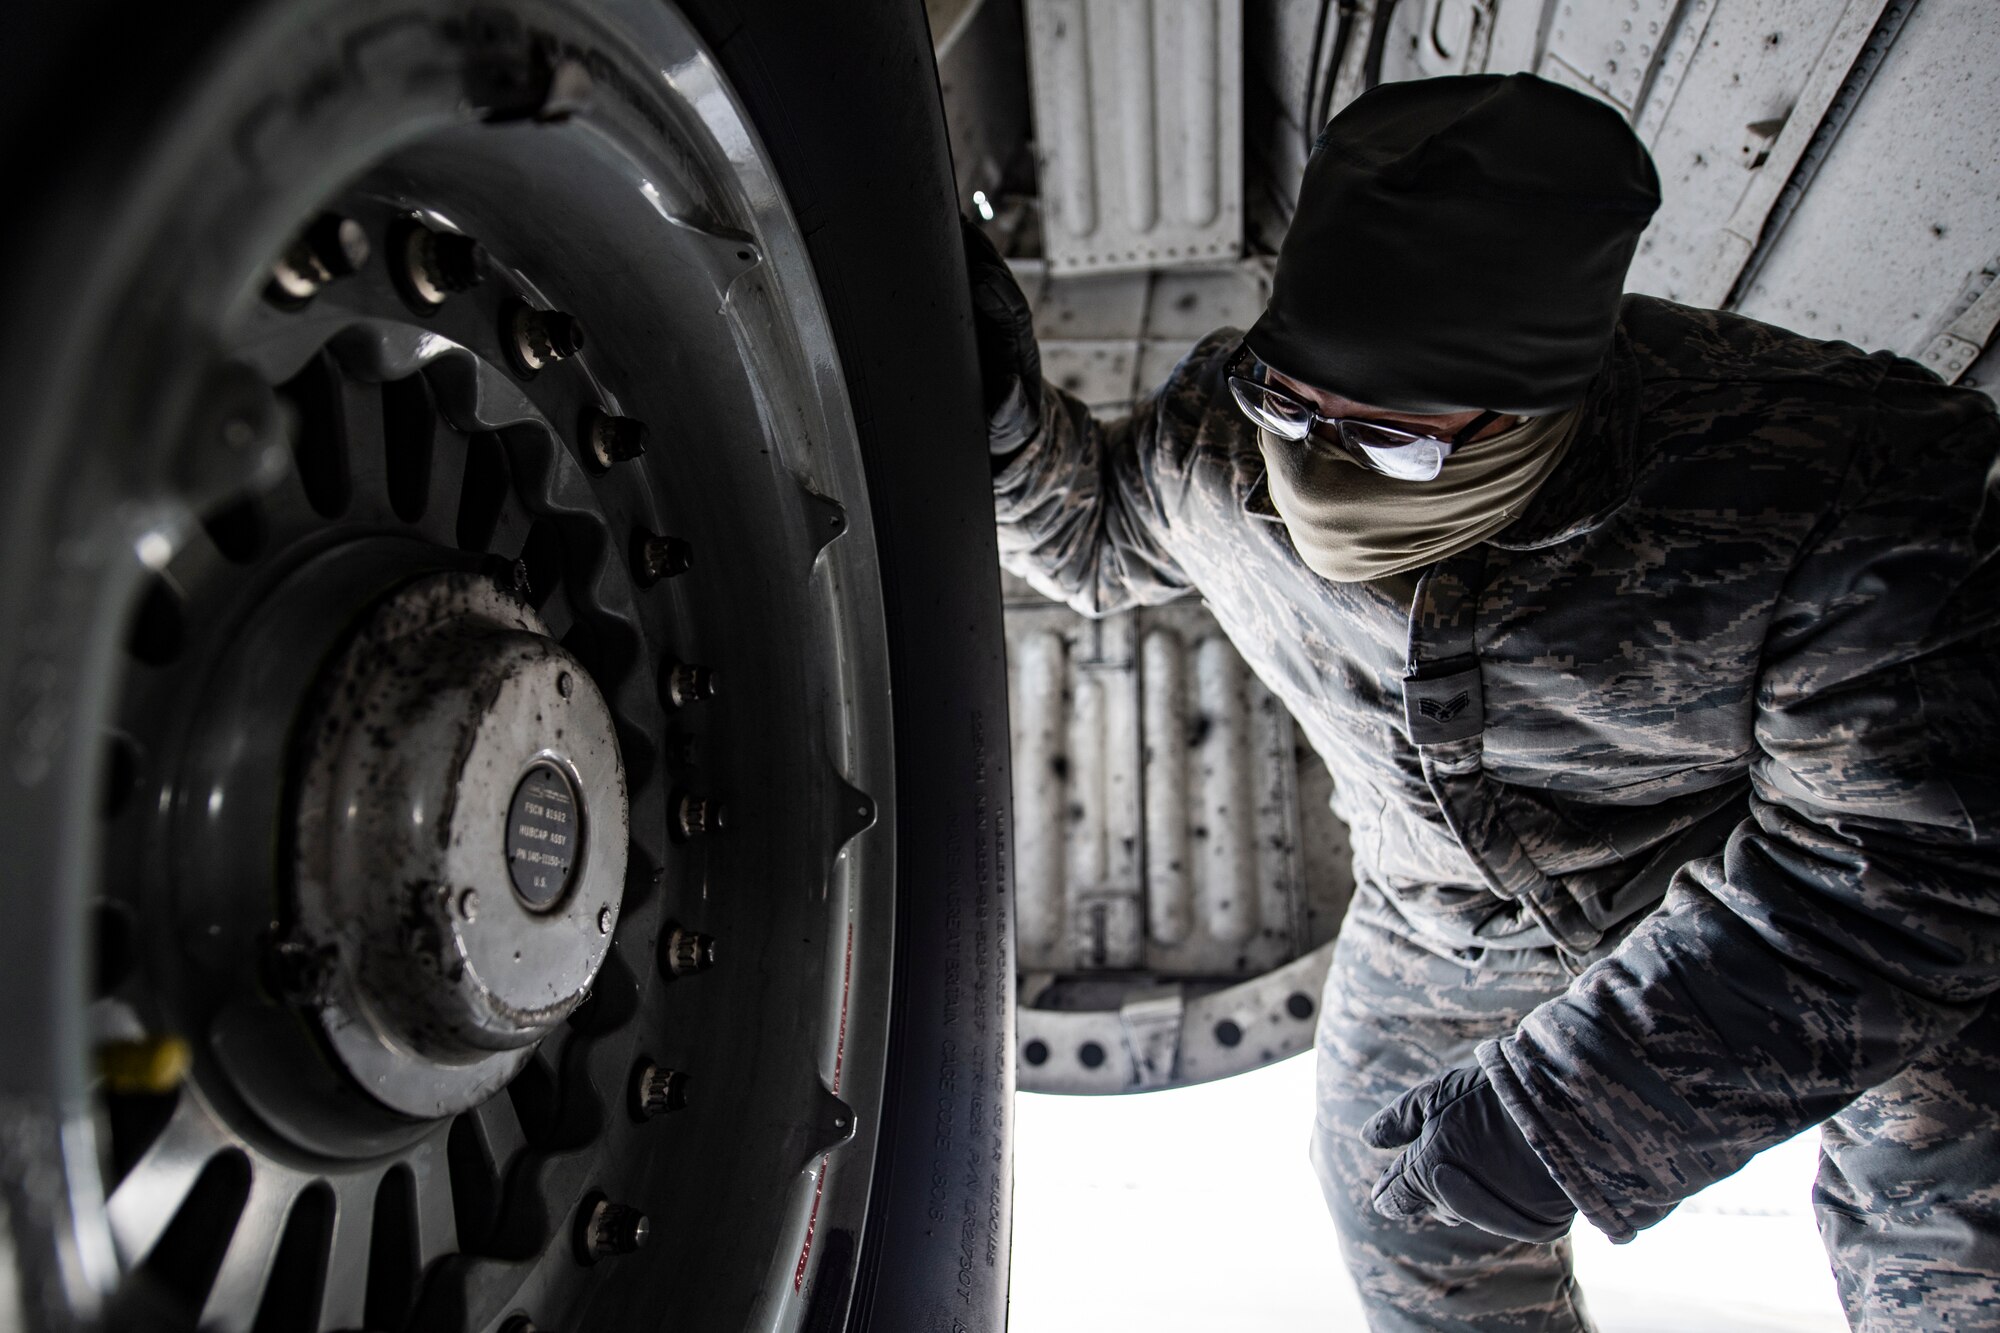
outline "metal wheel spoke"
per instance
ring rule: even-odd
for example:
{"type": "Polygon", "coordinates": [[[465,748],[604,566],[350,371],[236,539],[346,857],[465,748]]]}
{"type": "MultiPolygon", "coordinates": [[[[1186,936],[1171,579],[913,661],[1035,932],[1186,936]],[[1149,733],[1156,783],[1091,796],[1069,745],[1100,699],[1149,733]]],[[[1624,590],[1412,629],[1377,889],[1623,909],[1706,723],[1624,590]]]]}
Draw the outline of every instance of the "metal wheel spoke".
{"type": "Polygon", "coordinates": [[[413,1153],[410,1164],[413,1172],[417,1219],[416,1232],[420,1271],[436,1260],[459,1251],[459,1241],[450,1187],[450,1173],[445,1148],[445,1137],[441,1133],[432,1136],[413,1153]]]}
{"type": "Polygon", "coordinates": [[[565,1059],[575,1037],[575,1029],[567,1024],[559,1027],[545,1038],[536,1049],[533,1059],[545,1067],[552,1078],[560,1082],[565,1059]]]}
{"type": "Polygon", "coordinates": [[[203,386],[201,399],[168,485],[191,510],[205,514],[240,497],[258,495],[278,481],[286,470],[289,452],[285,417],[269,385],[249,366],[234,363],[203,386]]]}
{"type": "Polygon", "coordinates": [[[576,615],[571,605],[566,588],[559,583],[550,593],[539,609],[542,618],[553,636],[560,641],[568,635],[576,623],[576,615]]]}
{"type": "Polygon", "coordinates": [[[190,1192],[202,1170],[221,1145],[212,1122],[190,1098],[183,1096],[168,1122],[106,1201],[112,1236],[122,1261],[134,1267],[150,1254],[190,1192]]]}
{"type": "Polygon", "coordinates": [[[249,1197],[237,1222],[197,1323],[204,1333],[249,1333],[269,1280],[290,1210],[305,1182],[303,1177],[265,1160],[254,1163],[249,1197]]]}
{"type": "Polygon", "coordinates": [[[483,1150],[497,1180],[504,1181],[509,1170],[518,1157],[527,1147],[527,1139],[511,1099],[503,1095],[491,1098],[470,1112],[483,1150]]]}
{"type": "Polygon", "coordinates": [[[282,476],[260,499],[260,506],[275,544],[324,526],[324,521],[312,507],[296,464],[286,468],[282,476]]]}
{"type": "Polygon", "coordinates": [[[369,1263],[374,1222],[374,1187],[377,1178],[371,1175],[347,1180],[336,1191],[335,1216],[329,1244],[316,1328],[323,1331],[364,1328],[369,1263]]]}
{"type": "Polygon", "coordinates": [[[534,522],[533,516],[511,499],[502,511],[495,526],[489,550],[516,557],[522,551],[534,522]]]}
{"type": "Polygon", "coordinates": [[[444,546],[455,546],[457,514],[464,485],[469,441],[465,435],[452,427],[440,415],[434,439],[429,480],[429,490],[422,527],[428,537],[444,546]]]}
{"type": "Polygon", "coordinates": [[[387,435],[384,424],[383,385],[362,382],[343,376],[339,379],[341,420],[353,498],[353,512],[374,517],[387,517],[391,511],[387,487],[387,435]]]}
{"type": "Polygon", "coordinates": [[[204,524],[194,524],[184,533],[174,556],[173,579],[178,584],[189,589],[206,586],[214,582],[218,573],[228,568],[230,562],[204,524]]]}

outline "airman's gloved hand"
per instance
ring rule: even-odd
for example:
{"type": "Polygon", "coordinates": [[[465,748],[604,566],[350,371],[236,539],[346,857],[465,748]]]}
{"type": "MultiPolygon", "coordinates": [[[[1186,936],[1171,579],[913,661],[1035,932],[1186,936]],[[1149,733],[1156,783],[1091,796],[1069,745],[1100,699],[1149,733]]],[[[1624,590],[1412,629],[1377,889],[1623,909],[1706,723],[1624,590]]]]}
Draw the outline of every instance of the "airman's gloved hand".
{"type": "Polygon", "coordinates": [[[1042,426],[1042,385],[1039,355],[1029,304],[1006,263],[978,226],[962,217],[962,230],[988,421],[989,449],[996,456],[1011,454],[1036,438],[1042,426]]]}
{"type": "Polygon", "coordinates": [[[1550,1243],[1569,1231],[1576,1210],[1508,1114],[1484,1072],[1475,1066],[1454,1069],[1409,1091],[1370,1118],[1360,1130],[1364,1142],[1378,1149],[1409,1145],[1375,1184],[1371,1197],[1378,1213],[1395,1220],[1430,1215],[1448,1223],[1466,1223],[1508,1238],[1537,1243],[1550,1243]]]}

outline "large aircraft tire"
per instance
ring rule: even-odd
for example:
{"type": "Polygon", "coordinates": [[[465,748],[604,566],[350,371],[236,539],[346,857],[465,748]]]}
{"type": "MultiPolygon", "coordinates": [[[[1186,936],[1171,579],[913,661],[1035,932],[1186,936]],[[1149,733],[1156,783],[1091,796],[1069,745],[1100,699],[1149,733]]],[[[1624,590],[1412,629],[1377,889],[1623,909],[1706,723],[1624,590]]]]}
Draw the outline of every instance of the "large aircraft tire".
{"type": "Polygon", "coordinates": [[[0,1101],[0,1323],[19,1328],[383,1329],[1004,1329],[1008,1267],[1013,974],[1005,682],[987,460],[941,109],[921,6],[691,0],[218,0],[181,6],[39,6],[0,53],[0,169],[29,186],[0,224],[0,394],[13,419],[0,464],[0,697],[4,702],[0,1101]]]}

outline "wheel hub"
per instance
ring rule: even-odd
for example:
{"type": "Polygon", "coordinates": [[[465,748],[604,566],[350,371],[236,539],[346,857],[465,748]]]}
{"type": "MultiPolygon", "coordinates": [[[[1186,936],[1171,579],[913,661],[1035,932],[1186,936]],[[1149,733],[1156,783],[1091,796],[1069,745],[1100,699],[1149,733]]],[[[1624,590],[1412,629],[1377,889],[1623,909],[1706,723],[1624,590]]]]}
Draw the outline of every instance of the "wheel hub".
{"type": "Polygon", "coordinates": [[[587,672],[527,609],[475,575],[445,574],[421,579],[383,601],[324,674],[309,723],[296,811],[295,902],[298,943],[319,963],[311,1004],[336,1055],[372,1096],[405,1115],[434,1118],[474,1106],[519,1071],[534,1046],[584,1000],[608,949],[624,891],[628,817],[625,781],[611,711],[587,672]]]}

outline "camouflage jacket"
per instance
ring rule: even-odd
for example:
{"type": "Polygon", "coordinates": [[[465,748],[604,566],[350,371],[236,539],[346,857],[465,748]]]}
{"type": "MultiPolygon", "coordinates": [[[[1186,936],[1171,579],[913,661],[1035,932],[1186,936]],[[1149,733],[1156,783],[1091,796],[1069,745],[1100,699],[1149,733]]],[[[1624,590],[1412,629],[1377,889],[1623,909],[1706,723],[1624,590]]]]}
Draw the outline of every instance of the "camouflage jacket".
{"type": "Polygon", "coordinates": [[[1414,939],[1469,959],[1488,948],[1555,946],[1586,971],[1480,1058],[1539,1151],[1591,1221],[1620,1240],[1758,1151],[1827,1116],[1966,1024],[2000,983],[2000,511],[1988,504],[2000,433],[1991,402],[1904,361],[1650,298],[1627,297],[1612,354],[1591,388],[1578,440],[1519,520],[1488,541],[1406,578],[1337,585],[1305,568],[1264,496],[1258,442],[1222,380],[1240,338],[1226,329],[1205,339],[1128,419],[1100,426],[1074,401],[1050,389],[1043,433],[995,476],[1002,555],[1008,566],[1088,615],[1197,592],[1334,772],[1336,810],[1353,832],[1357,878],[1381,888],[1414,939]]]}

